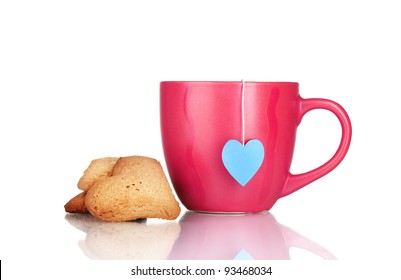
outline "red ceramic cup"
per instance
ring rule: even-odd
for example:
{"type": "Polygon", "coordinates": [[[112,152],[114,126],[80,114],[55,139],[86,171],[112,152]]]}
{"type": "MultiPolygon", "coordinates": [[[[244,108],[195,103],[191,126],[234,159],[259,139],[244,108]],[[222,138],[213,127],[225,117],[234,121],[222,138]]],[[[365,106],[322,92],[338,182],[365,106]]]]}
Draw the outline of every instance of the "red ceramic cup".
{"type": "Polygon", "coordinates": [[[298,83],[286,82],[183,82],[170,81],[160,83],[160,111],[163,148],[166,162],[171,181],[179,198],[186,208],[196,211],[209,212],[258,212],[270,209],[278,199],[295,191],[329,173],[344,159],[349,147],[352,133],[350,120],[345,110],[338,104],[330,100],[317,98],[309,99],[302,99],[298,92],[298,83]],[[301,174],[291,174],[290,169],[294,148],[297,128],[305,114],[314,109],[325,109],[333,112],[340,122],[342,130],[342,137],[338,148],[334,156],[321,166],[311,171],[301,174]]]}

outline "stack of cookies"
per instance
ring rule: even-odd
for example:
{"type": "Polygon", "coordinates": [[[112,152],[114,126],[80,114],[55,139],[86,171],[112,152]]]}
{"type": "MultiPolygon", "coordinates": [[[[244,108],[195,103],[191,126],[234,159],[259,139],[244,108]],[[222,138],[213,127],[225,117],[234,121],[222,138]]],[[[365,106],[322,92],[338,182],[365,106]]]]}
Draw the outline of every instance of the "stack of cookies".
{"type": "Polygon", "coordinates": [[[110,157],[93,160],[85,171],[78,183],[78,187],[82,192],[71,199],[64,207],[67,213],[89,213],[98,218],[107,221],[120,222],[146,218],[158,218],[170,220],[176,219],[180,213],[180,207],[172,192],[171,188],[159,162],[152,158],[140,156],[117,157],[110,157]]]}

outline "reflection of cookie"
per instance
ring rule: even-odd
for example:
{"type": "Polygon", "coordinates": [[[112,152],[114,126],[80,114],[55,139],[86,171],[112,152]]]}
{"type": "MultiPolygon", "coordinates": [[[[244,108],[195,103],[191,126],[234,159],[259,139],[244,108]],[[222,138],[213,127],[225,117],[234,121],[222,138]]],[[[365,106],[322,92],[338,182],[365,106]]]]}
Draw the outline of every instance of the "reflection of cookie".
{"type": "Polygon", "coordinates": [[[107,157],[93,160],[85,171],[78,183],[78,188],[84,191],[86,191],[95,184],[99,181],[103,180],[108,177],[112,175],[113,168],[119,158],[113,157],[107,157]]]}
{"type": "Polygon", "coordinates": [[[81,192],[70,200],[70,201],[67,202],[64,207],[66,212],[73,213],[89,213],[89,212],[85,205],[85,196],[86,192],[81,192]]]}
{"type": "Polygon", "coordinates": [[[64,217],[72,226],[87,234],[85,238],[77,243],[86,256],[92,259],[104,259],[108,260],[117,259],[156,260],[160,260],[167,259],[174,245],[180,234],[180,225],[175,222],[162,222],[152,223],[145,219],[121,223],[113,223],[105,222],[91,215],[72,214],[68,214],[64,217]]]}
{"type": "Polygon", "coordinates": [[[85,204],[91,214],[101,219],[108,221],[124,221],[133,220],[141,218],[161,218],[171,220],[177,218],[180,212],[180,208],[172,192],[165,175],[159,162],[152,158],[137,156],[119,158],[113,169],[112,176],[100,181],[92,186],[88,191],[85,197],[85,204]]]}
{"type": "Polygon", "coordinates": [[[179,238],[180,226],[174,222],[168,222],[153,224],[140,223],[136,222],[116,223],[107,223],[103,222],[89,228],[87,233],[86,238],[80,246],[87,256],[94,259],[120,260],[125,259],[148,260],[162,260],[167,259],[173,247],[175,241],[179,238]]]}

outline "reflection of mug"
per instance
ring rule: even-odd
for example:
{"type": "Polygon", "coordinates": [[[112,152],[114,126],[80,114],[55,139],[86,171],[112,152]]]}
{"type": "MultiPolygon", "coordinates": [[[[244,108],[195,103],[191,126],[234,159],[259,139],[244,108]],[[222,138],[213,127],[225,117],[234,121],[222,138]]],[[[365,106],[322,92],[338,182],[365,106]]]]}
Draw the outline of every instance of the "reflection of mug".
{"type": "Polygon", "coordinates": [[[278,199],[291,193],[329,173],[340,163],[347,153],[351,139],[351,124],[346,112],[338,103],[324,99],[302,99],[298,93],[298,84],[289,82],[160,82],[160,101],[161,127],[163,146],[166,162],[172,183],[182,203],[190,210],[213,212],[258,212],[270,209],[278,199]],[[328,162],[310,172],[294,175],[289,172],[294,148],[297,128],[305,114],[312,109],[327,109],[336,115],[342,127],[342,137],[337,152],[328,162]]]}
{"type": "Polygon", "coordinates": [[[291,259],[290,250],[293,247],[303,249],[325,259],[335,259],[334,256],[322,247],[284,226],[280,225],[270,213],[263,214],[259,213],[240,215],[210,215],[192,212],[188,212],[181,219],[179,224],[181,229],[180,236],[176,241],[168,258],[171,259],[206,259],[210,260],[223,259],[261,259],[278,260],[291,259]]]}

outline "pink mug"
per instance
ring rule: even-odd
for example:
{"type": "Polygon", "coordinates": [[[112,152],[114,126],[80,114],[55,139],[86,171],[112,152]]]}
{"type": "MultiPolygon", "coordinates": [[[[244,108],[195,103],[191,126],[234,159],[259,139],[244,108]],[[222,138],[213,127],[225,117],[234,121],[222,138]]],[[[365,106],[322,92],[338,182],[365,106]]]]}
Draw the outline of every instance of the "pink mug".
{"type": "Polygon", "coordinates": [[[298,92],[298,83],[290,82],[227,82],[167,81],[160,84],[160,111],[162,140],[165,159],[172,184],[179,198],[187,209],[203,212],[259,212],[271,209],[277,200],[307,185],[332,171],[344,158],[349,148],[352,132],[350,120],[345,110],[338,104],[330,100],[317,98],[307,99],[301,98],[298,92]],[[290,169],[295,143],[297,128],[305,114],[314,109],[325,109],[333,112],[340,122],[342,130],[342,137],[335,155],[320,167],[305,173],[295,175],[290,173],[290,169]]]}

